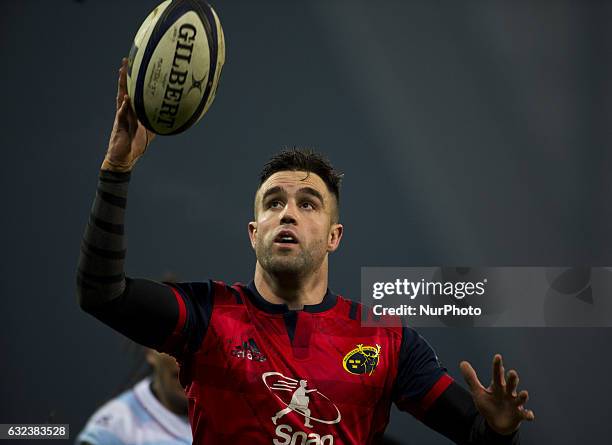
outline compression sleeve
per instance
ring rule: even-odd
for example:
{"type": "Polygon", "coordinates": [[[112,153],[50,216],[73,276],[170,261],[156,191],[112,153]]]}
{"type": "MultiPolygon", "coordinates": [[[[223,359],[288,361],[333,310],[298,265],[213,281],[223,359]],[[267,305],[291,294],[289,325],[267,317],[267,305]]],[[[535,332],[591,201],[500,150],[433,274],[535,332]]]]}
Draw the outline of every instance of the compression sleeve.
{"type": "Polygon", "coordinates": [[[400,352],[399,367],[394,389],[393,399],[397,407],[401,410],[409,412],[430,427],[458,444],[465,445],[519,445],[518,432],[508,436],[499,435],[491,429],[476,408],[470,393],[455,382],[441,365],[433,349],[414,329],[403,327],[402,342],[400,352]]]}
{"type": "MultiPolygon", "coordinates": [[[[169,338],[185,331],[186,312],[181,319],[181,308],[187,310],[181,295],[165,284],[147,280],[125,278],[124,267],[126,253],[124,233],[124,222],[130,173],[120,173],[102,170],[99,176],[97,192],[82,241],[77,273],[77,298],[82,309],[138,343],[157,349],[162,349],[169,338]]],[[[175,337],[174,346],[178,346],[175,337]]]]}
{"type": "Polygon", "coordinates": [[[81,252],[78,265],[77,280],[77,294],[79,303],[83,309],[87,310],[103,304],[123,294],[126,287],[124,271],[124,265],[126,253],[124,234],[124,224],[128,187],[131,173],[119,173],[102,170],[99,176],[98,185],[94,202],[89,217],[84,236],[81,243],[81,252]]]}
{"type": "Polygon", "coordinates": [[[477,411],[470,393],[463,387],[453,382],[437,399],[431,407],[425,414],[423,421],[426,425],[450,439],[457,444],[468,445],[520,445],[520,436],[518,430],[510,435],[500,435],[491,429],[481,414],[477,411]]]}

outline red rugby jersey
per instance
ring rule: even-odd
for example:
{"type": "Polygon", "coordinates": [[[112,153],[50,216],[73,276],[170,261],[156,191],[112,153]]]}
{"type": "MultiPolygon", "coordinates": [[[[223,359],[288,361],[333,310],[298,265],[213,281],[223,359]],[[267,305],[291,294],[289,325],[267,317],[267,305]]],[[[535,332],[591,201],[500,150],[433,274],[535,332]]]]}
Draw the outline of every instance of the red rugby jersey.
{"type": "Polygon", "coordinates": [[[370,444],[381,436],[388,423],[391,403],[418,416],[423,413],[452,382],[427,342],[412,329],[397,327],[362,327],[360,321],[361,305],[328,291],[320,305],[306,305],[302,311],[289,310],[287,306],[268,303],[258,292],[254,284],[229,286],[221,282],[210,281],[202,283],[175,283],[171,285],[179,306],[179,318],[175,331],[161,349],[176,356],[180,365],[180,378],[189,400],[189,415],[195,444],[370,444]]]}

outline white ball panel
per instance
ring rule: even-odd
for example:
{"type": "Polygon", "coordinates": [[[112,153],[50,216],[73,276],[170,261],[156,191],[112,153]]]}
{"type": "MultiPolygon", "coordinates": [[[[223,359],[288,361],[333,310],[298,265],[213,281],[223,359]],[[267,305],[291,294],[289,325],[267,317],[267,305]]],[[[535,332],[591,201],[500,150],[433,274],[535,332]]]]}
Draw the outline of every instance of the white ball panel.
{"type": "MultiPolygon", "coordinates": [[[[129,60],[129,66],[128,73],[131,72],[132,76],[128,74],[127,79],[128,96],[133,99],[135,93],[136,83],[146,44],[149,40],[152,33],[159,19],[165,10],[170,4],[172,0],[166,0],[153,9],[142,23],[133,40],[133,46],[137,46],[138,50],[133,60],[129,60]]],[[[134,110],[134,99],[130,102],[134,110]]]]}
{"type": "Polygon", "coordinates": [[[186,123],[196,111],[203,97],[210,66],[210,57],[206,31],[196,12],[190,11],[177,20],[168,30],[161,39],[154,52],[147,67],[143,93],[144,105],[149,124],[160,134],[169,134],[186,123]]]}

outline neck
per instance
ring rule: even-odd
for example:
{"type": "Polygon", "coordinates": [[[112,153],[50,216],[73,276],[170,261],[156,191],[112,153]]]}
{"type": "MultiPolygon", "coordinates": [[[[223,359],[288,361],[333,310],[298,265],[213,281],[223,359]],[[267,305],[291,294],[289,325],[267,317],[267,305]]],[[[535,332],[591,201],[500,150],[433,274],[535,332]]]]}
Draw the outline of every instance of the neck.
{"type": "Polygon", "coordinates": [[[320,267],[312,273],[305,276],[286,275],[280,276],[274,275],[269,273],[257,262],[255,271],[254,282],[257,289],[263,298],[269,302],[275,304],[286,304],[290,309],[295,310],[303,309],[304,305],[312,305],[321,303],[327,291],[328,285],[328,265],[326,257],[320,267]]]}
{"type": "Polygon", "coordinates": [[[163,394],[165,393],[161,390],[159,378],[156,375],[152,380],[150,388],[155,398],[167,409],[171,412],[182,417],[187,415],[186,404],[181,404],[181,406],[172,403],[170,399],[163,394]]]}

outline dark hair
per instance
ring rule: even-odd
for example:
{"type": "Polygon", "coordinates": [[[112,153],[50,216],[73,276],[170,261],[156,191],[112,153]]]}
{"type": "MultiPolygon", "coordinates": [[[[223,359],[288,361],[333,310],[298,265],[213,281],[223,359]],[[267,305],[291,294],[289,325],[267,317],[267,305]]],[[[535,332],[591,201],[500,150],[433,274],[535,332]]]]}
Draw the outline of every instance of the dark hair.
{"type": "Polygon", "coordinates": [[[284,149],[272,157],[264,166],[260,174],[260,186],[272,175],[280,171],[302,171],[315,173],[323,180],[329,191],[335,196],[338,207],[340,200],[340,187],[343,176],[343,174],[334,169],[329,160],[321,154],[309,149],[294,147],[290,149],[284,149]]]}

